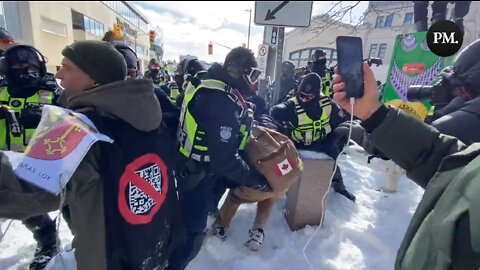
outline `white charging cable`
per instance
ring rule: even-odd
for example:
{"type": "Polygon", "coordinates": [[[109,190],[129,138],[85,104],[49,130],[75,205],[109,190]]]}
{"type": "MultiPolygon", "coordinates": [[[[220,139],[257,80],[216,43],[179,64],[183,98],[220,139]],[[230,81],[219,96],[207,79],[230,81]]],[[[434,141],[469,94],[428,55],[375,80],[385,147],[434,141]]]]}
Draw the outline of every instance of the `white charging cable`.
{"type": "Polygon", "coordinates": [[[349,131],[348,136],[347,143],[340,153],[335,161],[335,166],[328,185],[327,192],[323,195],[322,200],[322,205],[324,213],[322,214],[319,226],[316,229],[314,233],[308,240],[306,244],[303,249],[303,255],[309,266],[309,269],[312,270],[314,269],[309,260],[306,254],[306,250],[311,241],[317,234],[323,223],[323,221],[325,214],[326,209],[325,208],[325,200],[328,193],[330,189],[332,181],[338,166],[338,159],[344,152],[345,148],[347,148],[349,144],[351,137],[352,130],[353,124],[353,113],[355,101],[355,98],[351,97],[350,99],[351,109],[351,114],[349,131]]]}
{"type": "MultiPolygon", "coordinates": [[[[1,244],[10,227],[13,221],[11,218],[9,221],[8,219],[8,223],[5,230],[1,236],[0,234],[0,242],[1,244]]],[[[0,232],[1,234],[1,230],[0,232]]]]}

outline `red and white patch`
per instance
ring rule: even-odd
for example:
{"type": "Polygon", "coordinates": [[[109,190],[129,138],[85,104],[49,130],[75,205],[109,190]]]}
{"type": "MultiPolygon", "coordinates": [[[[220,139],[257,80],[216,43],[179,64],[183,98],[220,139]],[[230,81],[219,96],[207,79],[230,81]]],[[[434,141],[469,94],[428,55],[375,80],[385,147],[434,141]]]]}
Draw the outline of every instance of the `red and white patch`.
{"type": "Polygon", "coordinates": [[[287,159],[286,159],[281,162],[277,164],[275,170],[279,176],[283,176],[291,172],[293,169],[291,162],[287,159]]]}

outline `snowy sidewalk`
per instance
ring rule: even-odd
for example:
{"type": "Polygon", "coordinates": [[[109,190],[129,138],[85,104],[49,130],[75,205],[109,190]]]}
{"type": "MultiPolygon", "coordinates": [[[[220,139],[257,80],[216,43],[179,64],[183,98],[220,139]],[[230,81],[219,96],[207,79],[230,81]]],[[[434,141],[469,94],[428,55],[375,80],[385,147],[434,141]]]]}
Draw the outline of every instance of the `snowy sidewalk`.
{"type": "MultiPolygon", "coordinates": [[[[385,270],[393,269],[396,253],[412,215],[423,193],[422,189],[405,177],[401,178],[398,193],[390,194],[376,191],[383,186],[387,175],[379,170],[374,170],[374,166],[367,163],[367,157],[361,153],[349,150],[349,155],[340,157],[339,162],[347,188],[357,197],[357,204],[353,203],[344,197],[331,191],[327,199],[327,208],[324,225],[310,243],[306,253],[314,270],[328,269],[385,270]]],[[[308,240],[315,231],[316,227],[309,227],[296,232],[291,232],[283,216],[283,209],[285,205],[285,197],[277,202],[270,219],[265,229],[265,240],[261,249],[257,252],[251,252],[242,245],[248,238],[248,230],[254,220],[256,205],[242,205],[234,218],[227,239],[224,243],[209,232],[199,255],[190,265],[189,270],[277,270],[310,269],[302,251],[308,240]]],[[[19,221],[15,221],[0,246],[0,269],[10,270],[19,269],[27,269],[35,247],[31,234],[19,221]]],[[[72,237],[63,221],[61,231],[62,246],[69,245],[72,237]]],[[[68,269],[72,268],[72,253],[68,253],[66,263],[68,269]]],[[[58,259],[56,265],[48,268],[64,270],[58,259]]]]}

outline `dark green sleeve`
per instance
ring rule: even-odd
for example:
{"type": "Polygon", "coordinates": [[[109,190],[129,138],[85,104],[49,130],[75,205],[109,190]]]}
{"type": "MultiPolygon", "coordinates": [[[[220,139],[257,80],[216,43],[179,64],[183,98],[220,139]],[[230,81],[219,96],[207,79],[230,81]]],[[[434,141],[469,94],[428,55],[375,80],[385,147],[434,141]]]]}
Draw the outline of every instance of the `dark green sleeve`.
{"type": "Polygon", "coordinates": [[[371,134],[370,138],[374,146],[379,149],[401,167],[405,169],[408,177],[424,188],[427,186],[429,181],[439,168],[442,160],[447,156],[460,151],[467,147],[456,138],[441,134],[434,128],[407,114],[396,109],[391,108],[383,121],[371,134]]]}
{"type": "Polygon", "coordinates": [[[55,210],[59,208],[60,200],[60,196],[55,196],[47,192],[37,188],[18,178],[17,178],[7,157],[4,153],[0,151],[0,217],[19,219],[25,219],[29,217],[47,213],[55,210]]]}

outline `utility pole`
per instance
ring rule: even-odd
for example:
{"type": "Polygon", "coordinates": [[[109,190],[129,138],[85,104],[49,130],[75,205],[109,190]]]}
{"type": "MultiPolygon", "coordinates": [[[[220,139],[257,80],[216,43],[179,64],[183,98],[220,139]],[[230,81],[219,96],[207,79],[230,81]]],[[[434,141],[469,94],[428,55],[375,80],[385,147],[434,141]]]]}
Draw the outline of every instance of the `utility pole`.
{"type": "Polygon", "coordinates": [[[249,21],[248,32],[247,47],[249,49],[250,36],[251,28],[251,19],[252,9],[248,9],[244,11],[248,11],[249,13],[249,21]]]}

